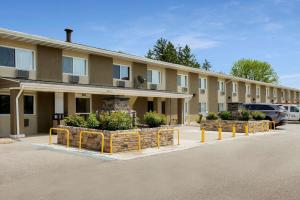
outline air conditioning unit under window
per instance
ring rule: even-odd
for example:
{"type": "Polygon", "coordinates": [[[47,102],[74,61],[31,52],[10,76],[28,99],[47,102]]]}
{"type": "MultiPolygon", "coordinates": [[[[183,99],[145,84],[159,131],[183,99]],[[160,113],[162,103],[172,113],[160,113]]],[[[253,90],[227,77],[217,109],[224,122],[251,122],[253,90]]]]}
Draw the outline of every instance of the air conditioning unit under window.
{"type": "Polygon", "coordinates": [[[222,91],[221,90],[220,95],[224,96],[222,95],[225,95],[225,91],[222,91]]]}
{"type": "Polygon", "coordinates": [[[235,96],[233,97],[237,96],[237,93],[232,93],[232,96],[235,96]]]}
{"type": "Polygon", "coordinates": [[[29,78],[29,71],[25,70],[21,70],[17,69],[16,72],[16,78],[27,79],[29,78]]]}
{"type": "Polygon", "coordinates": [[[72,83],[79,83],[79,76],[69,75],[69,82],[72,83]]]}
{"type": "Polygon", "coordinates": [[[205,94],[206,90],[205,89],[201,89],[200,92],[201,94],[205,94]]]}
{"type": "Polygon", "coordinates": [[[122,81],[118,80],[117,83],[117,87],[125,87],[125,81],[122,81]]]}
{"type": "Polygon", "coordinates": [[[184,93],[188,92],[188,88],[186,87],[182,87],[181,89],[183,93],[184,93]]]}
{"type": "Polygon", "coordinates": [[[157,90],[157,84],[150,84],[150,89],[153,90],[157,90]]]}

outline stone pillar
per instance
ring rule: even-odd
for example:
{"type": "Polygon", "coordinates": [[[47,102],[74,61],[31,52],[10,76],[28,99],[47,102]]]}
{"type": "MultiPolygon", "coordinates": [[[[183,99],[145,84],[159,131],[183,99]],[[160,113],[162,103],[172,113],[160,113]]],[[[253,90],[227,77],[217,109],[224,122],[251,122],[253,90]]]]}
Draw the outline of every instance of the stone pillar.
{"type": "MultiPolygon", "coordinates": [[[[10,116],[11,130],[11,134],[14,138],[17,134],[17,125],[16,106],[16,98],[20,90],[18,89],[14,89],[10,90],[10,116]]],[[[24,134],[24,104],[23,93],[22,93],[19,98],[18,105],[19,103],[19,125],[20,135],[24,134]]]]}
{"type": "Polygon", "coordinates": [[[65,114],[70,115],[76,114],[76,104],[75,93],[64,93],[64,110],[65,114]]]}

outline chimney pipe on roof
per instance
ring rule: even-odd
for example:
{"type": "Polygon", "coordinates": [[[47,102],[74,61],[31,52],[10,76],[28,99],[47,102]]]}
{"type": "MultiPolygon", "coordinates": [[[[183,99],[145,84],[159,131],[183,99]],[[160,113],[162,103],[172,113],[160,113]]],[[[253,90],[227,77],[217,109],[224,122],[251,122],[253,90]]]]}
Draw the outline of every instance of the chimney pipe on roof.
{"type": "Polygon", "coordinates": [[[73,30],[69,28],[67,28],[64,30],[66,33],[66,42],[70,42],[71,44],[72,40],[72,36],[71,38],[73,30]]]}

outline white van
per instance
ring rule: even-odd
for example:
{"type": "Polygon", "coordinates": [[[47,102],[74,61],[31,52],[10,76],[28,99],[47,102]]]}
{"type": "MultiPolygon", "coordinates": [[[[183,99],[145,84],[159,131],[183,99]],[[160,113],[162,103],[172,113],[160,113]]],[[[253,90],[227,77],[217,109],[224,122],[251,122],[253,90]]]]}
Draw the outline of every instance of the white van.
{"type": "Polygon", "coordinates": [[[284,107],[287,111],[288,116],[288,120],[294,121],[297,120],[295,121],[300,121],[300,110],[299,106],[295,105],[283,105],[284,107]]]}

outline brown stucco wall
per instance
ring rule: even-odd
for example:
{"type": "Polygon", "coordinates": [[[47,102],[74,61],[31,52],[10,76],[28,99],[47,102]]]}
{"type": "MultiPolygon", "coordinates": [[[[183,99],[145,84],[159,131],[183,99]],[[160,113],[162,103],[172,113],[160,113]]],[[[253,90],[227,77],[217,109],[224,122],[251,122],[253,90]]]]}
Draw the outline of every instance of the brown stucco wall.
{"type": "Polygon", "coordinates": [[[278,103],[282,103],[281,93],[281,89],[277,89],[277,95],[278,103]]]}
{"type": "Polygon", "coordinates": [[[245,100],[246,96],[246,86],[244,82],[239,82],[238,85],[238,94],[239,92],[238,98],[239,100],[238,101],[242,103],[245,103],[246,99],[245,100]]]}
{"type": "Polygon", "coordinates": [[[158,113],[162,113],[162,108],[161,101],[162,103],[161,98],[159,98],[155,97],[154,99],[153,97],[154,111],[156,111],[158,113]]]}
{"type": "Polygon", "coordinates": [[[38,92],[37,95],[37,129],[39,133],[48,133],[50,128],[53,126],[52,115],[54,112],[54,93],[40,92],[38,92]]]}
{"type": "MultiPolygon", "coordinates": [[[[11,133],[12,135],[16,135],[17,131],[16,116],[16,98],[19,92],[19,90],[17,89],[14,89],[10,90],[10,115],[11,133]]],[[[20,130],[20,134],[24,134],[24,106],[23,92],[19,98],[19,114],[20,130]]]]}
{"type": "Polygon", "coordinates": [[[231,81],[227,79],[225,80],[226,84],[226,99],[227,103],[233,102],[232,101],[232,94],[233,88],[231,87],[233,87],[232,83],[233,85],[232,81],[231,81]]]}
{"type": "Polygon", "coordinates": [[[193,95],[192,99],[189,102],[189,114],[192,115],[198,115],[199,111],[199,78],[198,74],[194,73],[189,73],[189,93],[193,95]]]}
{"type": "Polygon", "coordinates": [[[218,112],[218,78],[216,77],[208,76],[207,79],[208,85],[207,83],[208,91],[208,111],[211,112],[218,112]]]}
{"type": "Polygon", "coordinates": [[[147,111],[147,102],[148,102],[146,97],[138,97],[134,103],[133,106],[133,110],[135,110],[137,114],[137,117],[142,118],[143,116],[147,111]]]}
{"type": "Polygon", "coordinates": [[[177,92],[177,70],[171,69],[166,68],[166,90],[172,92],[177,92]]]}
{"type": "Polygon", "coordinates": [[[91,100],[92,106],[92,112],[96,112],[103,104],[103,97],[104,99],[105,95],[98,95],[94,94],[91,96],[92,102],[91,100]]]}
{"type": "Polygon", "coordinates": [[[256,102],[256,85],[255,84],[251,84],[251,102],[254,102],[252,103],[256,102]]]}
{"type": "Polygon", "coordinates": [[[38,45],[37,48],[37,63],[36,76],[37,80],[49,81],[62,82],[62,51],[61,49],[49,47],[38,45]]]}
{"type": "Polygon", "coordinates": [[[75,93],[64,93],[64,110],[65,114],[71,115],[76,113],[76,104],[75,93]]]}
{"type": "Polygon", "coordinates": [[[113,63],[113,59],[109,57],[100,56],[96,55],[89,55],[89,75],[90,81],[89,79],[90,84],[98,85],[111,86],[113,85],[112,70],[113,63]]]}
{"type": "Polygon", "coordinates": [[[139,84],[139,81],[138,83],[137,78],[139,75],[145,78],[146,79],[147,79],[147,66],[146,64],[133,62],[132,65],[132,76],[135,89],[136,88],[146,89],[147,87],[147,81],[146,81],[142,84],[139,84]]]}
{"type": "Polygon", "coordinates": [[[260,96],[261,102],[262,103],[266,103],[266,87],[262,85],[260,88],[261,94],[261,98],[260,96]]]}
{"type": "Polygon", "coordinates": [[[172,99],[168,98],[167,100],[166,98],[166,109],[167,123],[170,124],[177,124],[178,116],[178,110],[177,110],[178,108],[177,99],[172,99]]]}

